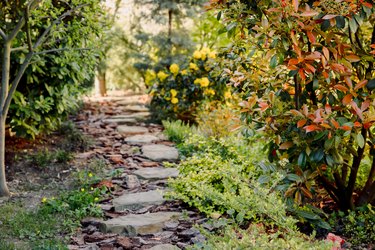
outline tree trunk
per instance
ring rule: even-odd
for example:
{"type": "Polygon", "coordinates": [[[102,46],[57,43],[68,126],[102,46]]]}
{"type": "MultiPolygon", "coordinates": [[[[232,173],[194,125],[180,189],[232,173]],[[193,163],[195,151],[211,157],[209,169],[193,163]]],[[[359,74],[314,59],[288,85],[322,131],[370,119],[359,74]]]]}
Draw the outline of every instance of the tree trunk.
{"type": "Polygon", "coordinates": [[[5,106],[5,102],[8,95],[10,68],[10,60],[11,46],[9,41],[5,41],[3,49],[2,68],[1,90],[0,101],[0,197],[8,196],[10,195],[9,191],[7,187],[5,173],[5,123],[7,111],[5,106]]]}
{"type": "Polygon", "coordinates": [[[106,82],[106,74],[104,71],[103,73],[99,73],[98,75],[99,87],[99,92],[101,96],[105,96],[107,95],[106,82]]]}
{"type": "Polygon", "coordinates": [[[0,197],[8,196],[11,194],[10,193],[7,187],[5,173],[5,117],[1,116],[0,117],[0,197]]]}

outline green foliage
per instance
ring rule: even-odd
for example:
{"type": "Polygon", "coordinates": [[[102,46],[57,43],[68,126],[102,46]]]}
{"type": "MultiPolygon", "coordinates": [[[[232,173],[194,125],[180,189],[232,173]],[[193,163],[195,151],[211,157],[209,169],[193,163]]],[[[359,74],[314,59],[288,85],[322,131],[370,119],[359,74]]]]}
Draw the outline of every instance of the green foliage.
{"type": "Polygon", "coordinates": [[[241,229],[234,225],[227,226],[217,234],[207,233],[205,234],[207,241],[202,244],[198,244],[192,247],[192,249],[202,249],[206,250],[225,249],[255,249],[259,250],[266,249],[279,249],[281,250],[286,249],[297,250],[301,249],[318,250],[326,249],[327,250],[333,249],[333,244],[325,241],[318,241],[299,233],[289,234],[283,233],[280,231],[267,228],[260,224],[253,224],[247,229],[241,229]]]}
{"type": "Polygon", "coordinates": [[[49,132],[57,129],[61,122],[72,112],[78,108],[79,98],[93,82],[94,71],[99,53],[97,42],[101,35],[104,22],[101,18],[102,13],[99,0],[88,0],[80,1],[72,0],[68,3],[64,1],[53,1],[49,0],[38,3],[32,3],[21,1],[14,4],[7,2],[2,4],[0,23],[7,21],[2,27],[7,27],[4,31],[8,35],[20,20],[20,16],[25,16],[28,11],[24,10],[29,6],[30,17],[25,18],[27,22],[11,44],[16,48],[11,55],[10,79],[14,79],[20,71],[19,66],[26,63],[33,59],[21,79],[10,108],[8,123],[18,136],[29,137],[33,138],[43,132],[49,132]],[[44,38],[40,44],[36,41],[46,32],[50,30],[48,39],[44,38]],[[39,44],[30,53],[29,46],[33,46],[39,44]]]}
{"type": "MultiPolygon", "coordinates": [[[[5,249],[6,242],[17,242],[21,243],[21,247],[15,244],[9,244],[7,249],[49,249],[41,246],[51,245],[60,246],[64,239],[62,238],[58,239],[57,235],[62,235],[68,229],[63,225],[64,217],[49,214],[42,210],[32,211],[27,211],[20,203],[8,203],[0,206],[0,221],[2,221],[0,228],[2,232],[0,236],[0,249],[5,249]],[[17,237],[18,241],[15,240],[17,237]]],[[[64,249],[63,247],[56,249],[64,249]]]]}
{"type": "Polygon", "coordinates": [[[194,113],[198,111],[205,102],[217,101],[221,102],[225,100],[227,89],[225,81],[209,72],[215,67],[215,62],[216,52],[204,47],[202,50],[198,50],[193,53],[192,57],[180,64],[175,63],[170,65],[167,69],[159,70],[157,74],[153,71],[148,71],[146,82],[150,87],[150,93],[153,97],[150,106],[152,111],[157,115],[157,119],[168,117],[172,119],[180,119],[184,121],[195,121],[194,113]]]}
{"type": "Polygon", "coordinates": [[[358,208],[354,211],[351,211],[347,214],[340,212],[331,216],[331,223],[335,230],[343,234],[343,236],[347,237],[349,242],[356,246],[360,246],[363,244],[370,244],[375,242],[375,212],[372,206],[369,203],[367,206],[358,208]]]}
{"type": "Polygon", "coordinates": [[[95,188],[91,187],[89,188],[82,188],[78,190],[69,191],[69,192],[61,194],[59,198],[52,198],[48,199],[44,197],[42,201],[44,205],[40,209],[46,213],[51,214],[57,213],[58,214],[64,214],[68,216],[72,222],[76,221],[77,222],[81,219],[88,216],[93,216],[98,217],[102,216],[102,211],[100,207],[95,204],[99,201],[100,196],[106,193],[106,188],[95,188]]]}
{"type": "Polygon", "coordinates": [[[47,167],[53,163],[61,163],[65,164],[71,160],[73,158],[72,153],[61,149],[59,149],[52,151],[47,150],[49,149],[43,149],[45,150],[40,150],[33,154],[27,156],[28,161],[32,164],[39,168],[43,168],[47,167]]]}
{"type": "Polygon", "coordinates": [[[172,121],[164,120],[162,122],[164,129],[164,134],[168,137],[168,141],[169,140],[178,144],[179,144],[185,141],[191,133],[195,130],[194,126],[191,127],[180,120],[172,121]]]}
{"type": "Polygon", "coordinates": [[[78,150],[83,151],[89,149],[89,148],[93,143],[92,138],[88,137],[88,136],[83,134],[81,130],[77,129],[75,125],[72,121],[66,121],[60,125],[58,130],[59,134],[64,136],[64,140],[61,144],[60,148],[68,150],[78,150]]]}

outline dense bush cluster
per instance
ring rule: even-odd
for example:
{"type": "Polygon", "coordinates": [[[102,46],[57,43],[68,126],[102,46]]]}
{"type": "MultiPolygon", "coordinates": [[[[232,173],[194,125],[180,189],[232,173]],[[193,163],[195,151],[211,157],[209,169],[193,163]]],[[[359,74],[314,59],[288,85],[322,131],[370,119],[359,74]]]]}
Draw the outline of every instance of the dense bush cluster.
{"type": "Polygon", "coordinates": [[[152,71],[148,71],[146,75],[146,84],[150,86],[150,93],[152,97],[151,109],[162,118],[168,117],[174,119],[180,119],[186,121],[194,121],[197,113],[205,102],[223,101],[232,97],[226,85],[225,81],[216,75],[212,74],[212,70],[217,66],[214,60],[216,57],[216,52],[212,51],[208,48],[202,48],[201,50],[197,50],[193,53],[192,57],[180,64],[173,63],[165,70],[161,70],[157,72],[152,71]]]}

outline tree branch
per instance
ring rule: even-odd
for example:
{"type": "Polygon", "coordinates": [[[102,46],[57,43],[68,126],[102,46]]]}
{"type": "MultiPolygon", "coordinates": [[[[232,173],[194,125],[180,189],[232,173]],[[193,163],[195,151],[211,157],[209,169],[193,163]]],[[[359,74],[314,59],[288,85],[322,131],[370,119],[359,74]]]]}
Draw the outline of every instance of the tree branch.
{"type": "Polygon", "coordinates": [[[15,47],[17,48],[13,48],[12,47],[11,52],[23,50],[27,50],[29,48],[27,47],[15,47]]]}
{"type": "MultiPolygon", "coordinates": [[[[347,188],[347,194],[351,196],[354,190],[356,180],[359,167],[364,153],[365,147],[365,146],[362,148],[358,147],[357,154],[357,156],[354,156],[352,165],[351,169],[348,183],[347,188]]],[[[365,141],[366,141],[367,135],[367,131],[365,128],[361,128],[361,133],[365,141]]]]}
{"type": "Polygon", "coordinates": [[[29,6],[27,6],[26,9],[25,13],[26,19],[26,28],[27,42],[29,51],[33,51],[32,44],[31,36],[30,32],[29,17],[29,6]]]}
{"type": "Polygon", "coordinates": [[[9,91],[2,110],[2,114],[5,118],[6,117],[8,112],[11,101],[14,94],[18,85],[18,84],[22,77],[32,58],[34,54],[33,50],[32,52],[31,50],[27,55],[20,69],[17,73],[17,74],[16,78],[12,81],[11,87],[9,91]]]}
{"type": "Polygon", "coordinates": [[[324,188],[335,202],[338,203],[339,203],[339,199],[337,193],[339,192],[337,188],[334,186],[332,184],[327,178],[322,175],[319,175],[318,179],[322,184],[324,188]]]}
{"type": "Polygon", "coordinates": [[[33,53],[36,55],[51,53],[55,52],[68,51],[73,51],[77,50],[80,51],[93,50],[93,48],[61,48],[59,49],[52,49],[39,52],[33,53]]]}
{"type": "Polygon", "coordinates": [[[2,40],[7,40],[7,36],[6,35],[2,29],[0,29],[0,36],[4,39],[2,40]]]}

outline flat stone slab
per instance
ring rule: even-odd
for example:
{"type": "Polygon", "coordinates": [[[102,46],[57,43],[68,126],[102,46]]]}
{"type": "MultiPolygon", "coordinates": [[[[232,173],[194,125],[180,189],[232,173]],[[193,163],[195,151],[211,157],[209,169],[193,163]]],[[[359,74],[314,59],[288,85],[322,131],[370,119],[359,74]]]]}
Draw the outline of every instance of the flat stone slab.
{"type": "Polygon", "coordinates": [[[112,116],[111,119],[127,119],[131,118],[136,119],[144,119],[150,116],[151,115],[150,112],[137,112],[135,113],[123,115],[120,115],[112,116]]]}
{"type": "Polygon", "coordinates": [[[158,205],[162,204],[165,200],[163,197],[163,192],[159,190],[154,190],[152,191],[136,193],[125,194],[119,197],[112,200],[112,203],[115,209],[115,211],[119,212],[123,211],[127,209],[131,210],[135,210],[143,208],[147,206],[154,205],[158,205]]]}
{"type": "Polygon", "coordinates": [[[148,249],[149,250],[180,250],[180,248],[176,246],[169,244],[160,244],[162,245],[157,245],[153,247],[148,249]]]}
{"type": "Polygon", "coordinates": [[[148,108],[143,105],[128,105],[124,107],[125,110],[133,112],[148,112],[148,108]]]}
{"type": "Polygon", "coordinates": [[[125,141],[126,142],[130,144],[136,144],[134,145],[141,144],[148,144],[153,142],[156,141],[160,140],[159,138],[153,135],[149,134],[139,134],[141,135],[136,135],[129,137],[126,138],[125,141]]]}
{"type": "Polygon", "coordinates": [[[175,212],[156,212],[158,213],[138,214],[131,214],[124,216],[117,217],[107,221],[102,222],[100,225],[100,230],[105,233],[114,233],[132,237],[138,235],[151,234],[163,231],[164,223],[173,220],[177,220],[181,215],[181,213],[175,212]]]}
{"type": "Polygon", "coordinates": [[[116,119],[110,118],[108,119],[104,119],[103,122],[107,124],[114,123],[119,124],[117,125],[133,124],[137,123],[137,120],[134,118],[126,118],[116,119]]]}
{"type": "Polygon", "coordinates": [[[133,174],[138,176],[140,178],[148,180],[160,180],[164,179],[177,177],[179,173],[178,169],[174,168],[152,167],[154,168],[145,168],[139,169],[133,172],[133,174]]]}
{"type": "Polygon", "coordinates": [[[151,145],[146,145],[142,146],[142,148],[143,156],[154,161],[173,161],[178,160],[179,154],[178,155],[178,150],[176,148],[160,144],[153,144],[151,145]]]}
{"type": "Polygon", "coordinates": [[[121,125],[117,127],[117,130],[120,134],[125,135],[129,135],[144,134],[149,132],[147,128],[139,126],[133,126],[121,125]]]}

